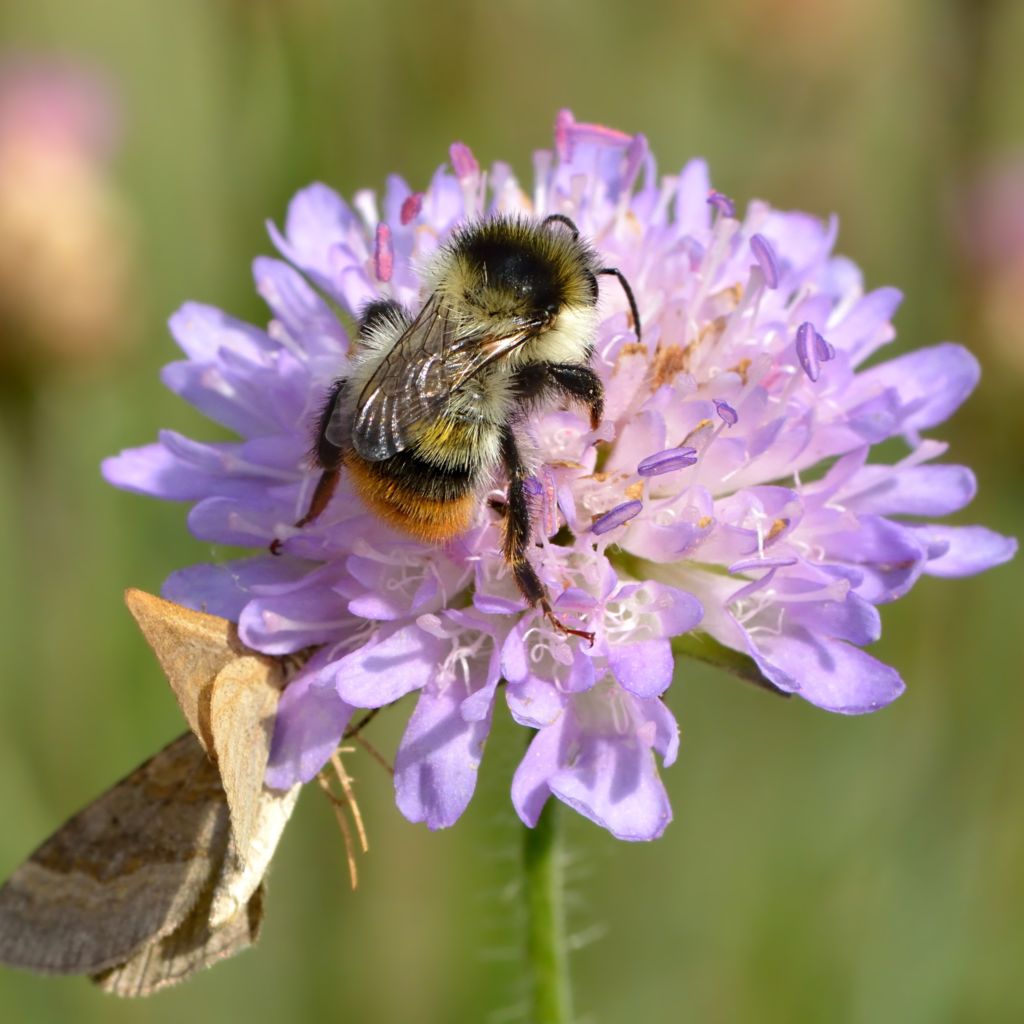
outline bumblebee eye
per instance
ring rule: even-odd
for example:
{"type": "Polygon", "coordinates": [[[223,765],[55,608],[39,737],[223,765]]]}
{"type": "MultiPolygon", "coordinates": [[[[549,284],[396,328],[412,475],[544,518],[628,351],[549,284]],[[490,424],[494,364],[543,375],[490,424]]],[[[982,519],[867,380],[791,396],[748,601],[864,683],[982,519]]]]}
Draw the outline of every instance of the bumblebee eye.
{"type": "Polygon", "coordinates": [[[586,276],[587,286],[591,297],[596,303],[599,293],[598,283],[594,274],[586,270],[586,276]]]}

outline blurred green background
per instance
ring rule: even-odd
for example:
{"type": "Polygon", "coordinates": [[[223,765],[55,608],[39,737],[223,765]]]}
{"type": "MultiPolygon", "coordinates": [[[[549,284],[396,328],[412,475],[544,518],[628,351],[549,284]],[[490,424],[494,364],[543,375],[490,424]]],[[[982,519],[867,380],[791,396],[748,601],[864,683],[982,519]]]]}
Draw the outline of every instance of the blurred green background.
{"type": "MultiPolygon", "coordinates": [[[[960,520],[1017,533],[1024,501],[1024,164],[1024,4],[1016,0],[717,0],[713,3],[507,0],[503,4],[273,0],[36,0],[0,5],[0,47],[5,53],[79,60],[104,75],[120,106],[121,140],[91,182],[102,193],[100,227],[46,278],[47,315],[70,294],[113,295],[88,354],[50,347],[24,311],[0,321],[3,427],[0,443],[0,518],[5,580],[0,592],[0,876],[4,877],[57,825],[184,727],[170,693],[121,602],[126,585],[156,591],[172,569],[221,554],[187,536],[182,508],[113,491],[98,476],[102,456],[152,439],[162,425],[210,439],[215,429],[158,385],[158,367],[177,356],[164,320],[186,298],[210,302],[259,323],[267,317],[249,282],[250,258],[270,251],[262,221],[282,218],[290,194],[317,178],[348,194],[396,171],[421,188],[457,138],[471,145],[482,163],[505,158],[528,180],[531,150],[548,144],[557,108],[648,136],[665,173],[702,153],[721,191],[841,217],[839,250],[861,263],[869,286],[894,283],[907,293],[897,320],[900,350],[954,337],[972,346],[986,367],[981,386],[953,423],[936,431],[979,475],[980,497],[960,520]],[[984,194],[991,168],[1020,175],[1015,222],[1012,186],[990,209],[984,194]]],[[[581,1022],[959,1022],[1024,1020],[1024,772],[1020,561],[973,580],[923,581],[906,601],[887,609],[877,654],[903,672],[909,692],[880,715],[846,720],[685,664],[669,698],[684,731],[680,762],[664,774],[677,819],[659,843],[628,846],[578,819],[570,825],[573,967],[581,1022]]],[[[366,756],[351,759],[372,844],[357,893],[348,892],[343,846],[325,800],[307,792],[273,866],[266,931],[258,949],[148,1002],[118,1003],[79,979],[43,979],[0,969],[0,1007],[5,1021],[335,1020],[511,1024],[524,1021],[517,829],[506,791],[523,737],[508,725],[496,728],[473,807],[454,830],[436,835],[399,818],[385,773],[366,756]]],[[[74,232],[77,207],[44,204],[40,232],[74,232]]],[[[392,752],[403,714],[374,723],[373,742],[392,752]]]]}

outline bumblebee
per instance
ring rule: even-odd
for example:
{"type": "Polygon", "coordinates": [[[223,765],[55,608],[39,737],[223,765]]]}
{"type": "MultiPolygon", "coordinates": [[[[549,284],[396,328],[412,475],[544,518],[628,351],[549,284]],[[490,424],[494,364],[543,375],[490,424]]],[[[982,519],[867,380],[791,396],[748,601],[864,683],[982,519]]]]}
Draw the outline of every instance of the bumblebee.
{"type": "Polygon", "coordinates": [[[460,228],[424,273],[426,301],[413,316],[392,300],[372,303],[363,313],[350,376],[334,382],[320,413],[312,455],[321,473],[307,512],[295,525],[300,528],[314,521],[326,508],[344,468],[365,505],[392,525],[428,543],[441,543],[468,530],[499,466],[507,477],[503,553],[521,593],[530,604],[539,607],[559,630],[593,640],[592,634],[565,626],[554,616],[543,584],[527,556],[533,528],[526,483],[529,475],[516,436],[516,426],[536,410],[561,401],[585,406],[595,429],[603,418],[603,383],[590,365],[597,319],[598,275],[613,275],[622,283],[639,338],[639,315],[631,289],[619,269],[606,267],[569,218],[557,213],[540,220],[501,216],[460,228]]]}

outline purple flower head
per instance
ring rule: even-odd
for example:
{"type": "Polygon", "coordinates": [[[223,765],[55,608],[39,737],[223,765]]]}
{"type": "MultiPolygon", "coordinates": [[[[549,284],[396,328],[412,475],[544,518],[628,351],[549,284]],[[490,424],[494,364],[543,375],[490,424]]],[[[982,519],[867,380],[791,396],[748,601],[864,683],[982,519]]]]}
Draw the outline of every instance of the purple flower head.
{"type": "Polygon", "coordinates": [[[268,781],[281,788],[314,776],[356,713],[417,695],[394,766],[397,802],[406,817],[439,829],[455,822],[471,799],[489,728],[501,696],[516,722],[537,732],[513,780],[512,802],[529,825],[552,794],[622,839],[654,839],[672,817],[655,758],[671,764],[679,742],[676,724],[663,699],[675,673],[671,639],[695,630],[746,657],[774,688],[848,715],[883,707],[904,689],[899,675],[863,650],[880,635],[879,605],[904,595],[921,575],[954,576],[980,571],[1012,557],[1016,542],[979,527],[946,527],[931,522],[968,504],[975,487],[968,469],[934,462],[945,449],[921,435],[953,412],[977,382],[978,366],[967,351],[950,343],[861,366],[895,336],[890,321],[901,296],[889,287],[866,293],[855,265],[832,254],[836,224],[752,202],[744,213],[710,186],[706,165],[694,160],[675,175],[659,175],[643,138],[576,121],[565,111],[558,117],[554,149],[535,154],[533,185],[522,185],[505,163],[483,170],[468,147],[458,142],[428,185],[418,191],[393,176],[381,195],[360,192],[350,204],[322,184],[300,191],[271,236],[283,259],[257,259],[255,281],[273,316],[265,331],[208,307],[188,304],[170,322],[186,358],[165,369],[165,384],[240,437],[236,442],[201,443],[165,431],[156,443],[106,460],[106,479],[123,488],[192,503],[188,526],[203,541],[252,547],[251,558],[184,569],[166,581],[167,597],[232,618],[246,644],[271,655],[316,650],[281,702],[268,781]],[[441,547],[410,540],[367,511],[344,479],[321,517],[298,529],[318,476],[307,463],[312,424],[333,380],[345,374],[352,341],[331,303],[355,318],[368,303],[388,299],[416,311],[426,299],[420,271],[456,227],[495,213],[571,217],[608,266],[619,267],[632,286],[644,328],[639,341],[621,289],[602,287],[592,366],[605,383],[604,419],[595,430],[577,409],[540,411],[520,428],[533,453],[527,490],[536,523],[529,554],[562,622],[593,635],[593,644],[555,629],[547,615],[526,605],[505,564],[499,514],[483,499],[469,531],[441,547]],[[909,452],[896,464],[870,462],[871,446],[898,436],[909,452]]]}

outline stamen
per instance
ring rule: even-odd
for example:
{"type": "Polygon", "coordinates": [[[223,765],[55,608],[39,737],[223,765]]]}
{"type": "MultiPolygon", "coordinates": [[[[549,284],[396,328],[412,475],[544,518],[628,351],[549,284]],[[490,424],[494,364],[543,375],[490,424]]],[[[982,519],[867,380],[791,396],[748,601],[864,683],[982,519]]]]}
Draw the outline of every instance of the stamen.
{"type": "Polygon", "coordinates": [[[770,289],[777,289],[779,282],[779,273],[778,262],[773,248],[767,239],[759,233],[753,235],[750,240],[750,247],[763,274],[766,286],[770,289]]]}
{"type": "Polygon", "coordinates": [[[635,518],[643,508],[643,503],[637,499],[620,504],[607,513],[596,519],[591,528],[593,534],[602,535],[635,518]]]}
{"type": "Polygon", "coordinates": [[[827,362],[834,358],[836,353],[834,347],[825,339],[815,331],[814,340],[814,345],[817,356],[821,362],[827,362]]]}
{"type": "Polygon", "coordinates": [[[711,190],[707,199],[708,204],[714,206],[724,217],[731,218],[735,218],[735,206],[731,198],[724,194],[715,190],[711,190]]]}
{"type": "Polygon", "coordinates": [[[453,168],[458,178],[463,180],[477,176],[480,170],[479,164],[469,147],[460,142],[454,142],[450,148],[450,156],[453,168]]]}
{"type": "Polygon", "coordinates": [[[408,196],[403,202],[400,211],[400,221],[403,226],[408,224],[418,216],[422,208],[425,193],[417,192],[408,196]]]}
{"type": "Polygon", "coordinates": [[[729,566],[727,571],[731,574],[736,574],[761,569],[772,569],[788,567],[797,564],[798,560],[794,557],[780,557],[778,558],[752,558],[739,561],[729,566]]]}
{"type": "Polygon", "coordinates": [[[722,400],[715,399],[714,403],[718,416],[730,427],[736,424],[739,418],[735,409],[728,403],[722,400]]]}
{"type": "Polygon", "coordinates": [[[391,237],[391,229],[385,222],[377,225],[374,256],[375,275],[380,282],[385,283],[391,280],[393,269],[394,256],[391,237]]]}
{"type": "Polygon", "coordinates": [[[815,339],[817,334],[814,327],[810,322],[803,322],[797,330],[796,335],[796,352],[800,363],[806,375],[812,382],[816,382],[820,375],[820,356],[815,339]]]}
{"type": "Polygon", "coordinates": [[[651,455],[643,459],[637,466],[637,472],[640,476],[649,477],[661,475],[694,465],[698,460],[696,449],[687,447],[669,449],[651,455]]]}

